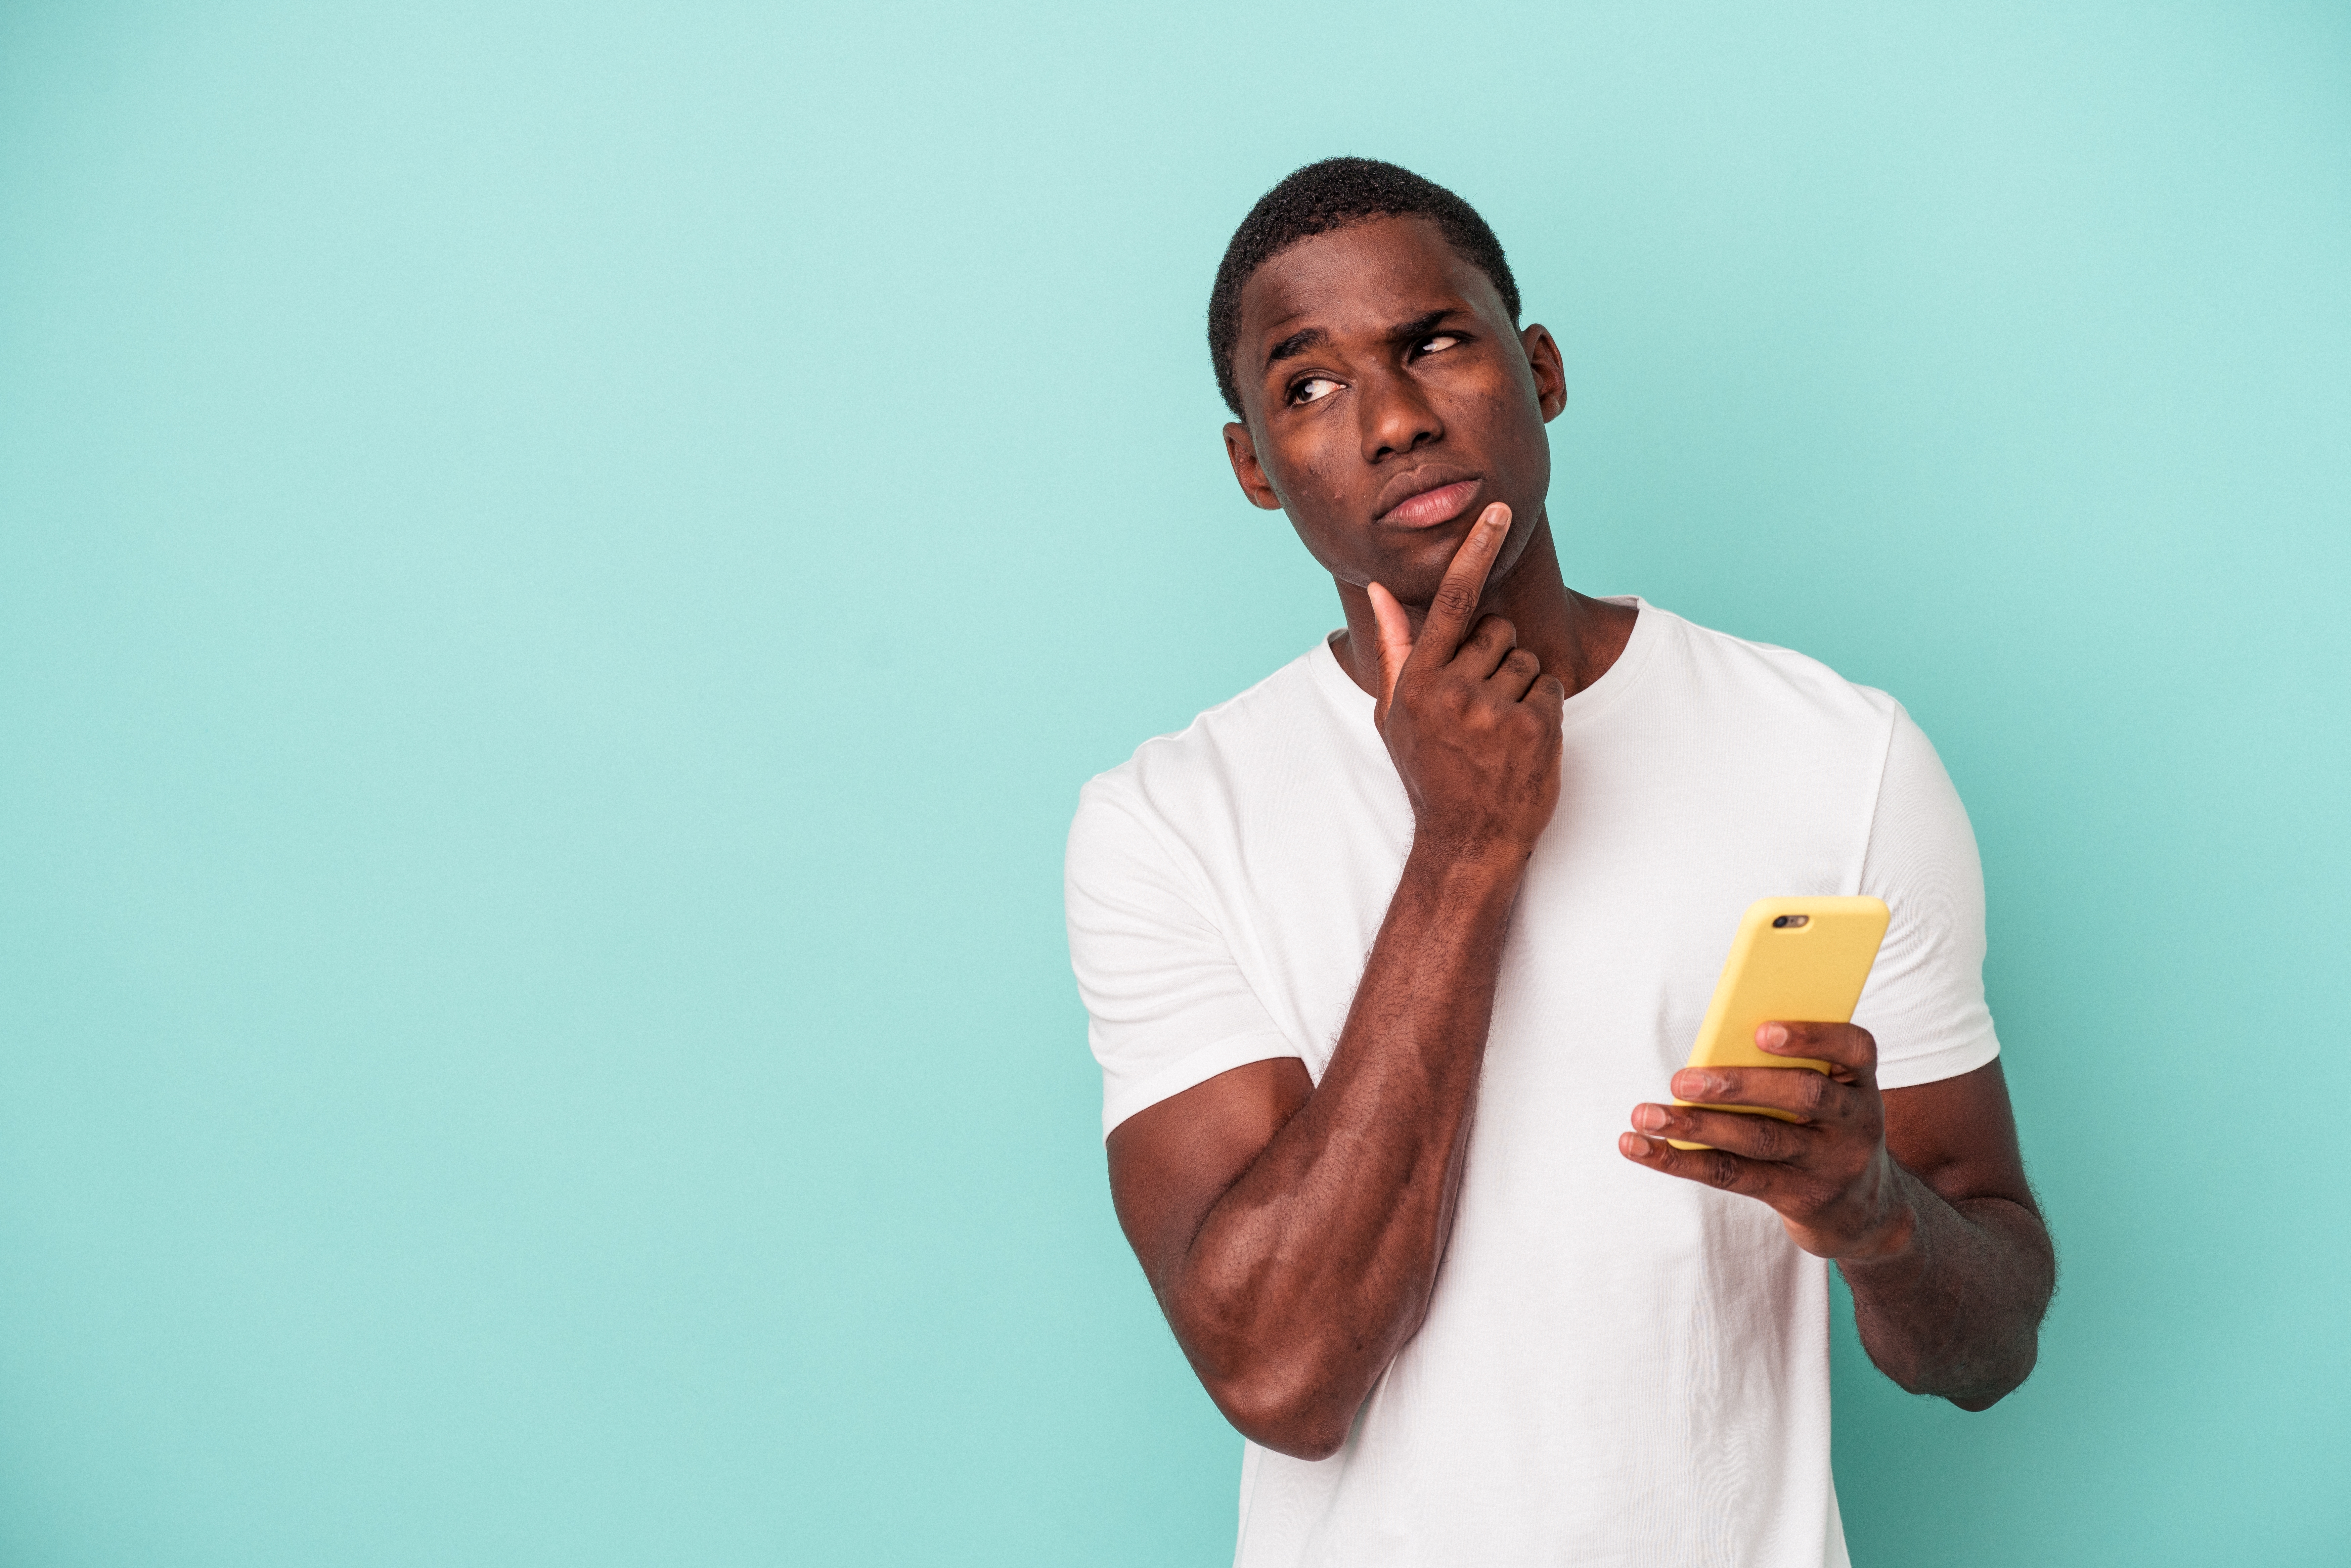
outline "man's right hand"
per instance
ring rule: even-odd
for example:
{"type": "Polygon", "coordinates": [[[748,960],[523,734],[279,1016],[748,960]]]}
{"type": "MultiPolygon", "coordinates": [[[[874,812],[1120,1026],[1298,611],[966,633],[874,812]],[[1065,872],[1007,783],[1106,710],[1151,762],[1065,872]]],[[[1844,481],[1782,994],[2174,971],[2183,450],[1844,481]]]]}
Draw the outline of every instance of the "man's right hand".
{"type": "Polygon", "coordinates": [[[1416,639],[1405,607],[1379,582],[1366,588],[1379,628],[1380,691],[1374,717],[1409,797],[1416,817],[1416,845],[1453,858],[1496,859],[1514,869],[1523,863],[1555,810],[1561,784],[1561,720],[1566,688],[1556,676],[1543,674],[1534,654],[1518,647],[1512,623],[1491,614],[1469,625],[1510,524],[1510,507],[1498,502],[1486,508],[1458,551],[1433,600],[1416,639]]]}

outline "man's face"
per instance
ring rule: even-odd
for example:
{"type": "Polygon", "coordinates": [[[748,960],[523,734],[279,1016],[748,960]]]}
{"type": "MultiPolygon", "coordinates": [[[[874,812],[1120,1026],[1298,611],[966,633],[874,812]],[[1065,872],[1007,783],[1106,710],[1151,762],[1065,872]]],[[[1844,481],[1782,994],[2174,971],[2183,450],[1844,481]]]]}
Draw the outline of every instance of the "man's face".
{"type": "Polygon", "coordinates": [[[1343,584],[1380,582],[1406,604],[1426,603],[1481,509],[1497,499],[1510,505],[1515,523],[1489,582],[1508,579],[1541,517],[1551,468],[1544,423],[1565,405],[1559,352],[1544,328],[1514,329],[1491,280],[1452,251],[1433,222],[1415,216],[1367,220],[1294,244],[1264,264],[1243,288],[1234,367],[1246,420],[1224,427],[1228,455],[1244,490],[1258,506],[1285,510],[1311,553],[1343,584]]]}

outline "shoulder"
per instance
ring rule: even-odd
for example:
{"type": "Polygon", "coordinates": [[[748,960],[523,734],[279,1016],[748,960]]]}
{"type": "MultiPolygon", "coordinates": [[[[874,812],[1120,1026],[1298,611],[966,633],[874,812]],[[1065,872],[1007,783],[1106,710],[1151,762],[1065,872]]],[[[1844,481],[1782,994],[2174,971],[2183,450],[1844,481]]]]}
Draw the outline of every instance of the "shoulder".
{"type": "Polygon", "coordinates": [[[1115,812],[1136,816],[1178,817],[1238,791],[1266,783],[1315,754],[1314,737],[1338,718],[1317,662],[1332,663],[1326,648],[1312,649],[1239,694],[1201,713],[1182,730],[1144,740],[1127,761],[1093,777],[1080,789],[1080,821],[1091,813],[1115,812]]]}
{"type": "Polygon", "coordinates": [[[1719,717],[1836,733],[1883,747],[1904,716],[1901,706],[1886,692],[1850,681],[1821,661],[1787,647],[1740,638],[1646,604],[1642,615],[1657,617],[1657,649],[1653,657],[1665,665],[1677,689],[1719,717]]]}
{"type": "MultiPolygon", "coordinates": [[[[1346,681],[1326,647],[1316,647],[1246,690],[1200,714],[1182,730],[1145,740],[1126,761],[1094,777],[1081,787],[1069,841],[1071,869],[1104,852],[1189,860],[1189,847],[1228,838],[1238,817],[1260,815],[1270,802],[1310,794],[1316,771],[1346,765],[1350,739],[1343,704],[1355,691],[1335,692],[1332,683],[1346,681]]],[[[1367,716],[1371,699],[1360,699],[1367,716]]]]}

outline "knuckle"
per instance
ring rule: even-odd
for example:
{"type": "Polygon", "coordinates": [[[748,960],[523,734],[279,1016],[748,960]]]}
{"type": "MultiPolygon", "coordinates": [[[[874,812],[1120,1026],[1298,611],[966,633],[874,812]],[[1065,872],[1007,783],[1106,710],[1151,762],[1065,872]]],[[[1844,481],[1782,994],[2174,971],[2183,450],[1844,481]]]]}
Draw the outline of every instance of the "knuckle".
{"type": "Polygon", "coordinates": [[[1735,1190],[1740,1179],[1740,1167],[1735,1156],[1718,1150],[1710,1153],[1707,1157],[1705,1175],[1708,1184],[1722,1190],[1735,1190]]]}
{"type": "Polygon", "coordinates": [[[1809,1115],[1817,1114],[1829,1103],[1831,1097],[1830,1092],[1835,1085],[1828,1076],[1820,1072],[1804,1071],[1799,1095],[1800,1108],[1809,1115]]]}
{"type": "Polygon", "coordinates": [[[1782,1160],[1796,1153],[1795,1141],[1787,1124],[1773,1118],[1758,1117],[1759,1127],[1756,1137],[1757,1157],[1771,1160],[1782,1160]]]}

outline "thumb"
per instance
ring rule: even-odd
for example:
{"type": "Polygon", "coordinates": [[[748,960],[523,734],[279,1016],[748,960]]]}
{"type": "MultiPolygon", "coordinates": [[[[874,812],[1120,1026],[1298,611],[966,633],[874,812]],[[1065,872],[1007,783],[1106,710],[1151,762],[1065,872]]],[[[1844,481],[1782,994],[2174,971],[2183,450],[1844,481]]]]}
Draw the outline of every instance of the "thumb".
{"type": "Polygon", "coordinates": [[[1381,584],[1375,581],[1366,586],[1378,632],[1379,685],[1377,717],[1384,723],[1400,673],[1413,652],[1414,643],[1408,614],[1399,601],[1381,584]]]}

